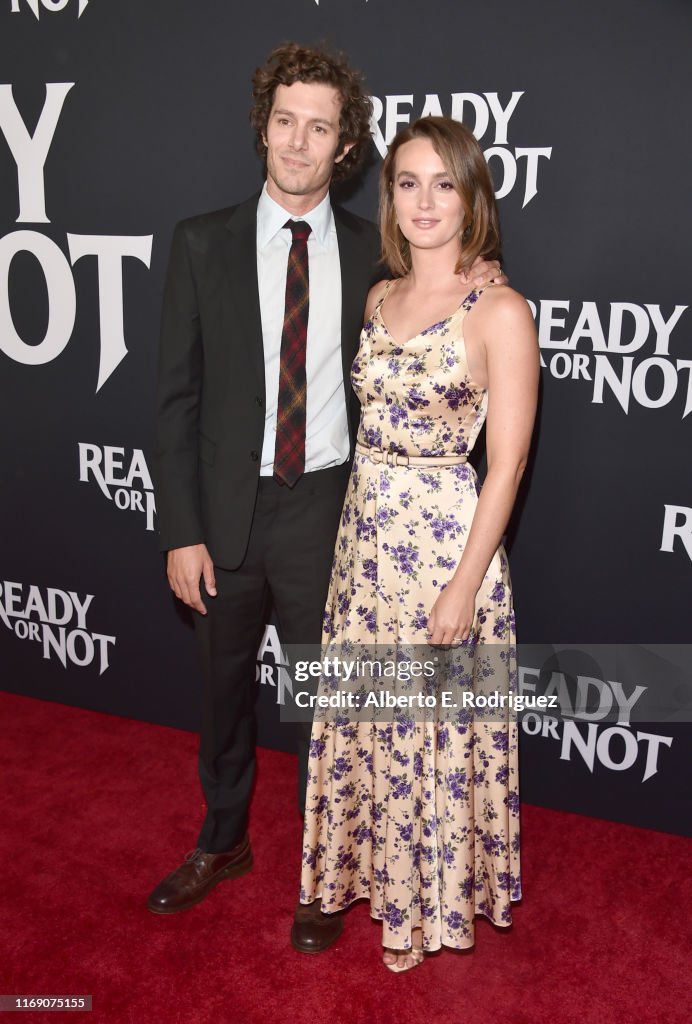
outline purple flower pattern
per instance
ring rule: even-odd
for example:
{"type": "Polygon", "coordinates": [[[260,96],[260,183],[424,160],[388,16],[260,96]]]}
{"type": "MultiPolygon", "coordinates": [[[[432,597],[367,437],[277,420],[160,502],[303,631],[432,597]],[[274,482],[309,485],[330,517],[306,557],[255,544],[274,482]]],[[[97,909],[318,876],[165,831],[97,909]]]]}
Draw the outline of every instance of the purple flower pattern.
{"type": "MultiPolygon", "coordinates": [[[[475,915],[482,914],[501,927],[512,923],[511,903],[521,898],[517,723],[461,709],[453,720],[414,720],[409,712],[390,721],[315,720],[311,742],[300,898],[305,903],[321,896],[324,911],[336,911],[361,898],[369,898],[372,916],[382,921],[384,945],[408,949],[413,927],[422,927],[425,949],[473,946],[475,915]]],[[[396,646],[427,642],[427,620],[433,603],[454,572],[464,549],[479,494],[478,478],[470,463],[431,468],[374,464],[367,455],[356,455],[341,519],[324,622],[324,644],[396,646]]],[[[487,415],[487,393],[475,383],[468,372],[462,324],[478,295],[473,291],[455,313],[400,346],[389,334],[377,308],[363,330],[351,380],[363,406],[358,440],[367,446],[413,456],[469,453],[487,415]]],[[[513,605],[507,559],[501,547],[494,555],[478,594],[468,676],[456,681],[488,691],[493,671],[502,673],[497,689],[516,688],[513,605]],[[491,644],[501,658],[486,657],[491,644]]]]}

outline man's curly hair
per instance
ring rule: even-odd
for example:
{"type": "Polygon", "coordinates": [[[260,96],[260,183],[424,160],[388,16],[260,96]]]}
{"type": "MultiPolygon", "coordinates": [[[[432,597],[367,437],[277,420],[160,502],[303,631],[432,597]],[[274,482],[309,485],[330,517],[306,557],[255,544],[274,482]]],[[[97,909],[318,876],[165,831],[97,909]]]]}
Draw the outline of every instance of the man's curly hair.
{"type": "Polygon", "coordinates": [[[284,43],[271,52],[264,65],[256,69],[252,79],[254,103],[250,113],[250,121],[256,132],[256,148],[262,157],[266,155],[265,135],[277,85],[290,85],[296,82],[328,84],[336,88],[342,100],[339,130],[338,156],[346,143],[353,143],[353,147],[340,162],[334,165],[332,178],[333,182],[342,181],[356,171],[362,164],[371,135],[370,126],[372,103],[364,88],[362,75],[349,66],[343,54],[330,52],[324,47],[314,48],[294,43],[284,43]]]}

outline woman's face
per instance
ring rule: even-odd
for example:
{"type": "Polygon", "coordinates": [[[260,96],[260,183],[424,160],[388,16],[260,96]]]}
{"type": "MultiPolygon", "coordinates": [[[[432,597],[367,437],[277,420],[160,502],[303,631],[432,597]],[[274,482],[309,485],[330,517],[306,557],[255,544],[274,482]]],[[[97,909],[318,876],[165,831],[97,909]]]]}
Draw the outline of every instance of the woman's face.
{"type": "Polygon", "coordinates": [[[458,255],[461,234],[465,213],[461,197],[455,189],[440,157],[429,140],[420,137],[403,144],[396,153],[392,188],[394,205],[400,229],[412,247],[423,249],[437,249],[448,245],[458,255]]]}

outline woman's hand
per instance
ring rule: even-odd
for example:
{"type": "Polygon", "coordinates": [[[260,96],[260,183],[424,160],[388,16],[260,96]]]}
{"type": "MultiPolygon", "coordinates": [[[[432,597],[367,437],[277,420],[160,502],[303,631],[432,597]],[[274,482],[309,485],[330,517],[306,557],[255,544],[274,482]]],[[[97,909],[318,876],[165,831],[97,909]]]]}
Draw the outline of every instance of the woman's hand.
{"type": "Polygon", "coordinates": [[[471,591],[461,583],[457,582],[453,579],[442,592],[434,604],[427,624],[431,645],[456,646],[468,638],[475,619],[475,603],[476,593],[471,591]]]}

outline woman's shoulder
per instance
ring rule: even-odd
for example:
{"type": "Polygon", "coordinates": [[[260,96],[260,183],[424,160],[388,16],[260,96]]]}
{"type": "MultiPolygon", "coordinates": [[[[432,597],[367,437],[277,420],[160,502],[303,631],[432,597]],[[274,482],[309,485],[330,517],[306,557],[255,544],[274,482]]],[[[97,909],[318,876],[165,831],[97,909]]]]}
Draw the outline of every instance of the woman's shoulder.
{"type": "Polygon", "coordinates": [[[522,315],[527,312],[531,314],[530,308],[523,295],[508,285],[500,284],[483,287],[480,298],[483,300],[477,304],[478,312],[482,310],[497,315],[522,315]]]}
{"type": "Polygon", "coordinates": [[[393,282],[393,279],[383,279],[371,287],[368,293],[365,308],[364,318],[366,322],[370,319],[377,305],[384,297],[393,282]]]}
{"type": "Polygon", "coordinates": [[[501,323],[510,324],[516,324],[529,320],[533,323],[533,315],[528,303],[522,294],[507,285],[500,284],[488,286],[484,288],[473,308],[473,318],[479,326],[486,323],[496,325],[501,323]]]}
{"type": "Polygon", "coordinates": [[[493,285],[485,288],[470,312],[470,317],[467,327],[468,331],[484,343],[501,346],[506,343],[515,344],[518,337],[524,337],[528,344],[535,345],[536,329],[532,311],[523,295],[507,285],[493,285]]]}

